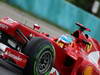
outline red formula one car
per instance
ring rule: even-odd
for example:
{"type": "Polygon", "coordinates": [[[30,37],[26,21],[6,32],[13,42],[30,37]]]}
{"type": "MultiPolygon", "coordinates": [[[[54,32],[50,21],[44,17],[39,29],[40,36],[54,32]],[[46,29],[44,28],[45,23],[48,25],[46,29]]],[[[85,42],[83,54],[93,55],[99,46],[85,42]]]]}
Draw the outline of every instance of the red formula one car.
{"type": "Polygon", "coordinates": [[[100,43],[96,40],[93,38],[92,38],[86,34],[84,34],[84,31],[89,31],[91,30],[87,28],[82,25],[82,24],[77,23],[75,24],[79,26],[79,29],[72,34],[67,34],[62,35],[58,38],[50,37],[49,34],[43,32],[39,32],[40,27],[38,25],[34,24],[34,28],[32,29],[28,27],[27,27],[19,22],[15,21],[12,19],[8,17],[3,17],[5,18],[0,19],[0,60],[3,61],[4,61],[13,66],[21,70],[22,70],[24,75],[100,75],[100,43]]]}

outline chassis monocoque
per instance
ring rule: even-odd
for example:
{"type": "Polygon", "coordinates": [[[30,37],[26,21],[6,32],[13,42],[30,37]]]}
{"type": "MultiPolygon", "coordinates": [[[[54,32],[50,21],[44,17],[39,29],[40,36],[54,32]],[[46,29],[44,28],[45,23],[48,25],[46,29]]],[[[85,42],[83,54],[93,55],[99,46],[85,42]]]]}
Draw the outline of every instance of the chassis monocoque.
{"type": "Polygon", "coordinates": [[[50,37],[49,34],[43,32],[39,32],[38,29],[40,28],[39,26],[34,24],[34,28],[32,29],[26,26],[19,22],[15,21],[12,19],[8,17],[3,17],[5,18],[0,19],[0,59],[1,59],[16,67],[21,69],[22,70],[24,75],[100,75],[100,44],[98,41],[84,33],[85,29],[86,31],[90,31],[91,30],[87,28],[82,25],[83,24],[76,23],[80,28],[72,34],[69,34],[61,35],[61,37],[57,38],[53,37],[50,37]]]}

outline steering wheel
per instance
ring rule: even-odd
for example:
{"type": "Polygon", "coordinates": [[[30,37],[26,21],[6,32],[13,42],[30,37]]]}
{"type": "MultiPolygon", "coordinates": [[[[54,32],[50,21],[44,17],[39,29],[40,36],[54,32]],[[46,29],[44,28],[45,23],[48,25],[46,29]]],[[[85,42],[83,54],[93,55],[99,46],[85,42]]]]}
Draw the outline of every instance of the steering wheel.
{"type": "Polygon", "coordinates": [[[83,30],[88,31],[92,31],[88,28],[87,28],[81,24],[77,22],[78,23],[74,23],[78,26],[79,26],[81,31],[85,31],[83,30]]]}

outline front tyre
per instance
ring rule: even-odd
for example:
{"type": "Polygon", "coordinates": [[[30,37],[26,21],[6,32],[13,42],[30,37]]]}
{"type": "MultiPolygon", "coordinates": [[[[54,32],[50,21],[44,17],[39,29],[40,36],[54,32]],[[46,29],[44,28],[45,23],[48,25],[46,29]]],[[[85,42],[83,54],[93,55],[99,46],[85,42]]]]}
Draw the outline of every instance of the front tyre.
{"type": "Polygon", "coordinates": [[[24,75],[48,75],[53,65],[54,59],[54,49],[51,43],[47,40],[40,38],[32,38],[28,43],[23,51],[23,53],[24,53],[29,56],[29,59],[24,71],[24,75]]]}

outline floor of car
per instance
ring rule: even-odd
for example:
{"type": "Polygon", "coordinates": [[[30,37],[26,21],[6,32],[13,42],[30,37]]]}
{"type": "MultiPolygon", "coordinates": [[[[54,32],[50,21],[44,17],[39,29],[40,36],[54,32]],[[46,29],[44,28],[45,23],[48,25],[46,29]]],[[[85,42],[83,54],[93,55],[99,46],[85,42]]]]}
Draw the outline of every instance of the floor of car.
{"type": "Polygon", "coordinates": [[[22,71],[11,65],[4,61],[5,60],[0,59],[0,75],[22,75],[22,71]]]}

